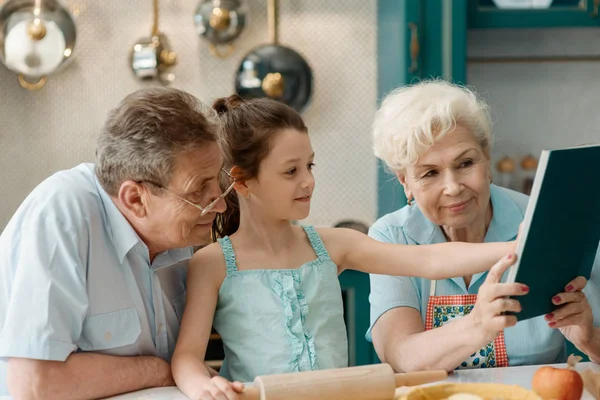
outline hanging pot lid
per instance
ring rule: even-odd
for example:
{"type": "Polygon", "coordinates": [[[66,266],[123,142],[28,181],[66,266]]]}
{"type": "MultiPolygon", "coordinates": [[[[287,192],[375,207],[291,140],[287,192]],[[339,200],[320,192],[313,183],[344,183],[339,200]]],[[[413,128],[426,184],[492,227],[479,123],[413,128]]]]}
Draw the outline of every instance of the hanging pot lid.
{"type": "Polygon", "coordinates": [[[238,69],[235,82],[236,92],[243,97],[269,97],[283,102],[300,112],[304,109],[311,98],[313,77],[311,68],[303,57],[292,49],[278,44],[278,0],[269,0],[268,4],[270,44],[257,47],[248,53],[243,59],[238,69]]]}
{"type": "Polygon", "coordinates": [[[74,20],[69,11],[61,5],[58,0],[8,0],[0,10],[0,58],[8,69],[19,74],[19,81],[22,86],[30,90],[40,89],[45,83],[46,77],[57,70],[72,57],[76,39],[76,28],[74,20]]]}
{"type": "Polygon", "coordinates": [[[232,42],[240,35],[246,25],[247,8],[244,1],[240,0],[202,0],[199,4],[194,16],[194,20],[198,34],[210,42],[210,50],[213,55],[220,58],[226,57],[233,52],[233,46],[232,42]]]}

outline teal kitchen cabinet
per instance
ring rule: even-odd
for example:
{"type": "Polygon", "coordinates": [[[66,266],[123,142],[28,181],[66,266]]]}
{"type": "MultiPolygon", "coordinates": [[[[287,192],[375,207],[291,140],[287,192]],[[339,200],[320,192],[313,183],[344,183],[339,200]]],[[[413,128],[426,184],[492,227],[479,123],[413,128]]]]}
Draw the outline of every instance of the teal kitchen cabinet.
{"type": "MultiPolygon", "coordinates": [[[[378,0],[378,39],[377,46],[378,62],[378,103],[388,93],[395,88],[419,81],[420,79],[441,78],[451,81],[464,83],[466,79],[467,23],[467,0],[378,0]]],[[[378,163],[378,217],[399,209],[407,203],[402,189],[396,178],[385,170],[383,163],[378,163]]]]}
{"type": "MultiPolygon", "coordinates": [[[[463,83],[466,79],[466,51],[467,5],[466,0],[378,0],[377,24],[378,104],[387,93],[395,88],[419,81],[424,78],[440,78],[463,83]]],[[[372,344],[365,339],[365,334],[369,326],[369,307],[368,296],[370,291],[368,274],[355,271],[345,271],[340,277],[345,306],[345,314],[348,332],[350,357],[350,365],[361,365],[379,362],[372,344]]],[[[378,217],[403,207],[407,202],[402,189],[395,177],[385,171],[383,164],[378,162],[378,217]]]]}
{"type": "Polygon", "coordinates": [[[369,326],[369,303],[368,298],[370,290],[369,275],[358,271],[350,270],[345,270],[339,277],[344,305],[344,316],[348,335],[349,355],[349,365],[352,366],[372,364],[375,356],[375,352],[372,344],[365,339],[365,334],[369,326]]]}
{"type": "Polygon", "coordinates": [[[538,3],[547,4],[547,8],[515,8],[513,4],[526,4],[528,0],[468,0],[468,28],[473,29],[498,28],[539,28],[562,27],[589,27],[600,26],[600,19],[599,12],[600,0],[538,0],[538,3]],[[507,5],[501,8],[496,5],[507,5]]]}

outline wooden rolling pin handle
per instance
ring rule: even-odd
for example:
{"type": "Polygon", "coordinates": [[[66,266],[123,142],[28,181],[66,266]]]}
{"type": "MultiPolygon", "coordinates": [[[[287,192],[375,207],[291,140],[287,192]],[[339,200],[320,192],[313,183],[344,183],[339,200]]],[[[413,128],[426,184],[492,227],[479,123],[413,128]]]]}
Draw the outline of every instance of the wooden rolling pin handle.
{"type": "Polygon", "coordinates": [[[440,381],[445,380],[448,376],[447,371],[443,370],[433,370],[429,371],[422,371],[406,373],[401,373],[395,374],[395,387],[408,386],[414,386],[432,382],[440,381]]]}
{"type": "Polygon", "coordinates": [[[238,397],[241,400],[261,400],[260,389],[256,387],[245,387],[242,393],[239,394],[238,397]]]}

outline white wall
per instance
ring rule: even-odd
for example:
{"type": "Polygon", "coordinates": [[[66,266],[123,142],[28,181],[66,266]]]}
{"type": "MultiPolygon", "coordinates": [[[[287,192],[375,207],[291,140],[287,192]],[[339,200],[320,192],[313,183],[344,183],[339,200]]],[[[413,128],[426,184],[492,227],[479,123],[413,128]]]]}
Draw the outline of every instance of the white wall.
{"type": "MultiPolygon", "coordinates": [[[[468,64],[468,81],[491,105],[494,124],[495,141],[494,160],[506,154],[519,160],[528,153],[538,157],[542,149],[600,142],[600,61],[590,62],[515,63],[468,64]]],[[[468,36],[468,57],[533,56],[591,56],[600,55],[600,28],[572,28],[568,29],[520,29],[472,30],[468,36]]]]}
{"type": "MultiPolygon", "coordinates": [[[[52,76],[42,91],[31,93],[20,88],[14,74],[0,65],[0,231],[4,227],[20,203],[34,186],[55,171],[93,160],[96,136],[108,111],[126,95],[144,85],[135,79],[128,65],[128,53],[137,39],[149,34],[151,22],[151,1],[131,0],[64,0],[64,5],[81,10],[77,21],[79,37],[73,62],[56,76],[52,76]]],[[[304,55],[313,69],[315,79],[313,100],[304,113],[316,154],[316,171],[317,187],[310,216],[306,222],[318,225],[331,225],[343,218],[357,218],[371,224],[376,215],[376,165],[371,149],[369,132],[376,105],[376,0],[281,0],[280,5],[280,41],[304,55]]],[[[160,25],[179,57],[179,64],[173,71],[178,75],[173,86],[189,91],[204,101],[231,94],[237,65],[248,50],[268,41],[266,0],[246,0],[250,8],[249,25],[236,43],[237,51],[227,60],[214,59],[209,53],[207,43],[196,35],[192,19],[197,0],[164,0],[160,2],[162,18],[160,25]]]]}

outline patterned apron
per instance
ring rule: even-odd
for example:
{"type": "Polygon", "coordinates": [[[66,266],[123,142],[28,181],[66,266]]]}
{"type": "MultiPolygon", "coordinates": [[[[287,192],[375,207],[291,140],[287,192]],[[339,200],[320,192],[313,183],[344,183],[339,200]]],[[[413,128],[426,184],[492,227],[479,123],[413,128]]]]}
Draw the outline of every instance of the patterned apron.
{"type": "MultiPolygon", "coordinates": [[[[474,307],[478,296],[474,294],[442,296],[435,296],[436,281],[431,281],[430,295],[428,301],[425,325],[425,330],[430,330],[441,326],[455,319],[461,318],[470,313],[474,307]]],[[[508,360],[503,330],[494,340],[481,349],[474,353],[457,367],[458,369],[471,368],[508,367],[508,360]]]]}

